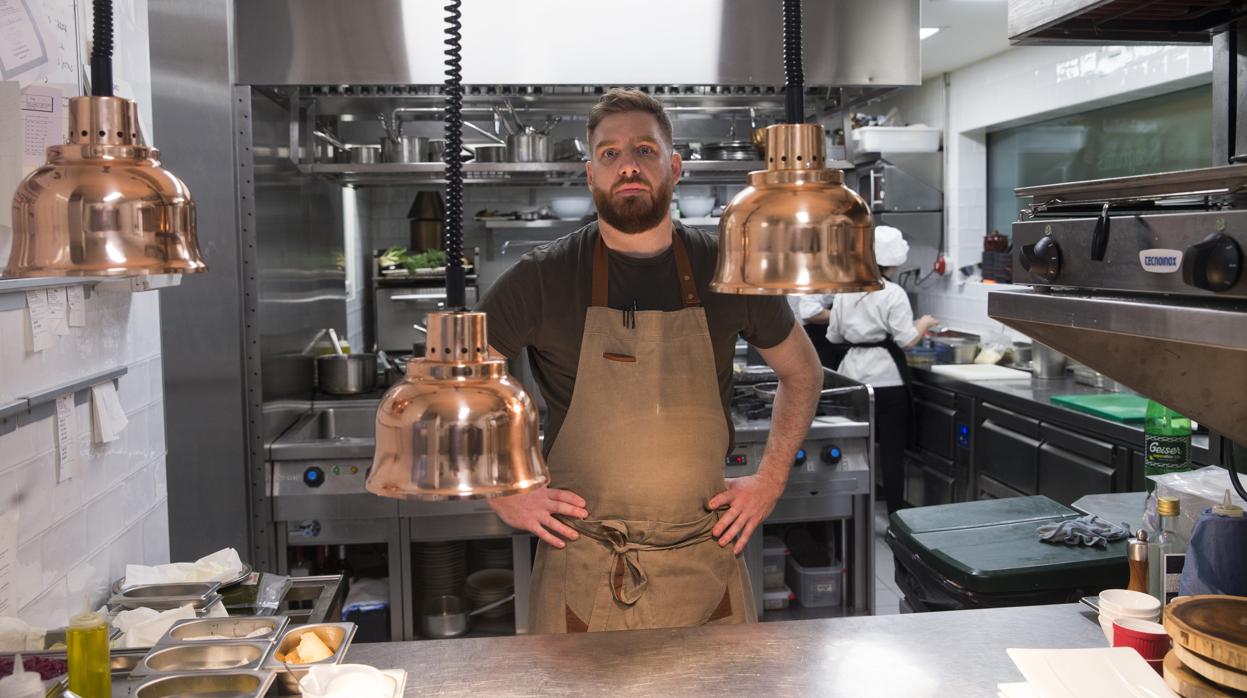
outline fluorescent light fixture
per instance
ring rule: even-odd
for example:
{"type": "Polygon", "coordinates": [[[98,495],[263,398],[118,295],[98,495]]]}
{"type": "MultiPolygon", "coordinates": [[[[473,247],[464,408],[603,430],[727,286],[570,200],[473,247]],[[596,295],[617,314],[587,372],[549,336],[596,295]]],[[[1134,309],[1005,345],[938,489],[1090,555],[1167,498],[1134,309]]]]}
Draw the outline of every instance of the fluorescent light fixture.
{"type": "Polygon", "coordinates": [[[940,31],[940,27],[921,27],[919,32],[920,40],[924,40],[934,35],[940,31]]]}

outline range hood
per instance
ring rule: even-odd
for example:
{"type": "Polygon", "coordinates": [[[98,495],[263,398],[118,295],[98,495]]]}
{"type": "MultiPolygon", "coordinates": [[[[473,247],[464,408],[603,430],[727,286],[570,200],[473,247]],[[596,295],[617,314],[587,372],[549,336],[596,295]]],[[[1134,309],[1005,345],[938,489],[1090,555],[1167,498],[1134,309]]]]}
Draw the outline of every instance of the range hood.
{"type": "Polygon", "coordinates": [[[1125,43],[1174,44],[1183,43],[1209,43],[1212,35],[1221,31],[1247,13],[1247,5],[1220,0],[1010,0],[1008,10],[1008,34],[1014,44],[1082,44],[1109,45],[1125,43]]]}
{"type": "Polygon", "coordinates": [[[1035,290],[997,291],[989,294],[988,314],[1009,326],[1182,413],[1237,442],[1247,442],[1247,303],[1225,303],[1070,293],[1047,293],[1035,290]]]}

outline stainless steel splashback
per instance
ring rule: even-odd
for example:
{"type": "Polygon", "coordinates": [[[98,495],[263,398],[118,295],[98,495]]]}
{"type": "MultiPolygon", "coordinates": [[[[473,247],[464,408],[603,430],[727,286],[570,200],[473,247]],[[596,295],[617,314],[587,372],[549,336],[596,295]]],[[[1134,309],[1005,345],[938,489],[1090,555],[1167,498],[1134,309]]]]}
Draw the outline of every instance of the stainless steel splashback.
{"type": "Polygon", "coordinates": [[[302,175],[288,157],[290,119],[288,110],[257,91],[252,91],[252,148],[255,181],[254,200],[258,265],[259,310],[263,397],[264,402],[310,397],[313,389],[312,360],[301,354],[320,329],[330,326],[344,332],[346,325],[346,295],[345,272],[338,266],[344,252],[344,233],[342,223],[342,189],[336,184],[302,175]]]}
{"type": "MultiPolygon", "coordinates": [[[[687,84],[781,85],[782,81],[780,0],[637,0],[622,8],[580,0],[474,0],[463,5],[463,54],[465,83],[538,85],[687,84]]],[[[254,85],[337,84],[435,84],[443,82],[444,14],[442,3],[425,0],[236,0],[238,83],[254,85]]],[[[804,61],[806,86],[895,86],[920,84],[919,0],[824,0],[804,3],[804,61]]]]}

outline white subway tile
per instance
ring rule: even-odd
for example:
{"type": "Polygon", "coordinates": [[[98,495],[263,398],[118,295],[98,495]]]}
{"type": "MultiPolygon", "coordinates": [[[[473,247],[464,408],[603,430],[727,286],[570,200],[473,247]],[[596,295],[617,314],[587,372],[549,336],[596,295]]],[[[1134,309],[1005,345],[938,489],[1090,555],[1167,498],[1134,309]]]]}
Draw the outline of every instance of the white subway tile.
{"type": "Polygon", "coordinates": [[[18,503],[19,518],[18,529],[18,544],[24,544],[30,542],[51,525],[52,498],[55,484],[54,462],[50,453],[36,458],[7,473],[3,477],[18,503]]]}
{"type": "MultiPolygon", "coordinates": [[[[38,451],[34,437],[35,429],[28,427],[20,427],[6,433],[0,433],[0,479],[4,472],[35,457],[38,451]]],[[[4,497],[0,494],[0,503],[3,503],[4,497]]]]}
{"type": "Polygon", "coordinates": [[[46,587],[43,576],[42,557],[39,538],[25,545],[19,546],[16,552],[16,602],[19,607],[26,605],[36,598],[46,587]]]}
{"type": "Polygon", "coordinates": [[[93,550],[104,549],[111,540],[123,530],[125,518],[124,504],[118,496],[118,492],[114,489],[107,492],[91,501],[85,505],[85,519],[87,523],[87,537],[89,548],[93,550]]]}
{"type": "Polygon", "coordinates": [[[147,513],[142,523],[144,553],[143,558],[143,564],[150,565],[166,564],[170,561],[168,510],[167,500],[161,502],[153,509],[147,513]]]}
{"type": "Polygon", "coordinates": [[[142,526],[136,525],[125,530],[109,547],[109,577],[115,579],[124,576],[126,565],[131,564],[140,564],[144,559],[144,539],[142,526]]]}
{"type": "Polygon", "coordinates": [[[149,363],[148,375],[149,377],[149,396],[152,401],[160,400],[163,395],[163,369],[162,358],[156,355],[149,363]]]}
{"type": "Polygon", "coordinates": [[[129,415],[144,407],[151,401],[150,390],[149,363],[144,361],[132,364],[127,367],[128,372],[118,379],[118,397],[125,412],[129,415]]]}
{"type": "Polygon", "coordinates": [[[107,547],[93,553],[83,561],[71,568],[66,575],[66,582],[69,598],[74,599],[89,598],[91,608],[96,608],[105,603],[111,595],[110,590],[113,579],[109,574],[110,552],[107,547]]]}
{"type": "Polygon", "coordinates": [[[63,576],[86,557],[88,553],[86,529],[87,523],[85,517],[79,512],[60,521],[41,536],[39,542],[42,553],[43,584],[47,586],[53,583],[57,577],[63,576]]]}
{"type": "Polygon", "coordinates": [[[71,599],[68,594],[68,590],[65,578],[61,577],[46,589],[42,594],[19,611],[19,618],[28,623],[43,628],[57,628],[64,627],[67,623],[71,612],[77,611],[81,599],[71,599]]]}

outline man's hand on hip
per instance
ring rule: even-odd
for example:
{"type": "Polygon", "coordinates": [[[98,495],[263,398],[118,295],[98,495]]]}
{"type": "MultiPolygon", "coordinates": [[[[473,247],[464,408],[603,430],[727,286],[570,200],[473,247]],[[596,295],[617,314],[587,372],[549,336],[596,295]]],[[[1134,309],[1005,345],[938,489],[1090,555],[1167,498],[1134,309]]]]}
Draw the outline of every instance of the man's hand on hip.
{"type": "Polygon", "coordinates": [[[727,490],[710,499],[708,506],[712,511],[726,505],[730,506],[711,531],[722,548],[736,539],[734,554],[739,555],[756,529],[771,513],[784,489],[784,484],[756,474],[727,480],[727,490]]]}
{"type": "Polygon", "coordinates": [[[554,518],[554,513],[581,519],[588,518],[585,499],[569,491],[543,487],[527,493],[488,499],[489,504],[503,521],[514,528],[529,531],[556,548],[564,548],[566,544],[563,539],[574,541],[580,536],[576,531],[554,518]]]}

